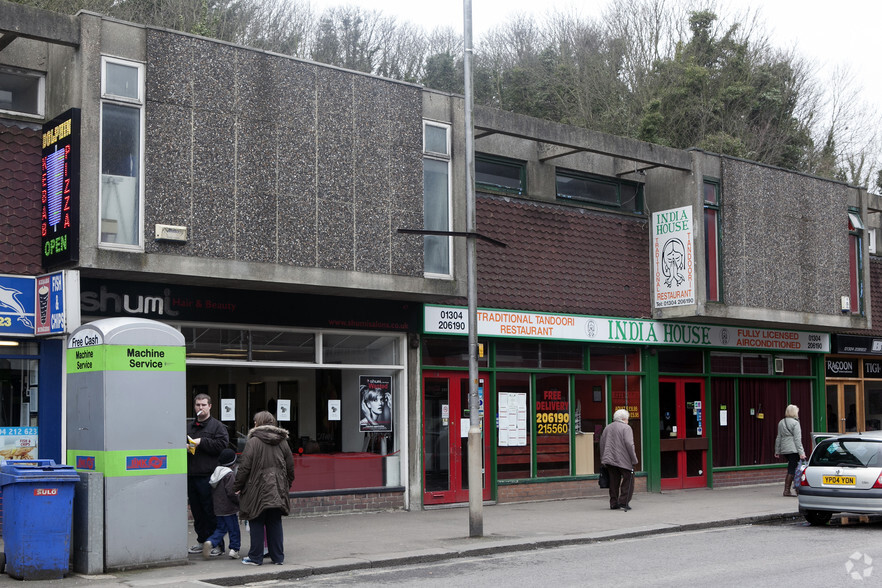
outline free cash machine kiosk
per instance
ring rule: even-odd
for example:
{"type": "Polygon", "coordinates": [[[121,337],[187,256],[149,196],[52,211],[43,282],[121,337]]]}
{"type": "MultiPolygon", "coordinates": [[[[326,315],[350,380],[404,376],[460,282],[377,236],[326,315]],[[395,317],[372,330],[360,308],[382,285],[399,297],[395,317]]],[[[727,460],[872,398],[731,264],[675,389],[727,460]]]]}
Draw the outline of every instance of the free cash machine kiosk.
{"type": "Polygon", "coordinates": [[[110,570],[186,562],[188,530],[186,468],[186,385],[184,336],[172,327],[155,321],[131,318],[111,318],[98,320],[79,327],[70,335],[67,352],[67,462],[79,471],[102,472],[104,482],[104,568],[110,570]]]}

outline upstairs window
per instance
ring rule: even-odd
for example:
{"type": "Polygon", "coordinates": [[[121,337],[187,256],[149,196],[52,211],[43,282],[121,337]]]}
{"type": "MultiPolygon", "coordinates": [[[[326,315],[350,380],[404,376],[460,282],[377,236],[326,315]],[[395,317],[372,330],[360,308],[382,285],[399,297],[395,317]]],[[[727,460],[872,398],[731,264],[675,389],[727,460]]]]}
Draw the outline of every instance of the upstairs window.
{"type": "Polygon", "coordinates": [[[849,297],[850,313],[863,315],[863,290],[862,273],[863,261],[862,251],[863,247],[862,234],[865,228],[857,210],[849,210],[848,214],[849,264],[850,290],[849,297]]]}
{"type": "Polygon", "coordinates": [[[143,246],[143,201],[144,101],[144,65],[139,63],[104,57],[102,61],[101,94],[101,146],[100,245],[108,247],[141,250],[143,246]]]}
{"type": "Polygon", "coordinates": [[[475,180],[477,189],[486,191],[520,195],[525,193],[525,185],[526,171],[524,162],[485,154],[475,154],[475,180]]]}
{"type": "MultiPolygon", "coordinates": [[[[424,229],[434,231],[451,231],[450,160],[450,126],[439,123],[424,122],[424,229]]],[[[440,235],[424,235],[424,271],[426,275],[446,277],[451,275],[452,256],[451,237],[440,235]]]]}
{"type": "Polygon", "coordinates": [[[0,112],[43,118],[45,112],[45,76],[39,73],[12,68],[0,67],[0,112]]]}
{"type": "Polygon", "coordinates": [[[720,191],[720,185],[717,181],[705,180],[704,185],[705,271],[706,279],[706,295],[709,302],[721,302],[720,289],[719,244],[720,191]]]}
{"type": "Polygon", "coordinates": [[[642,184],[586,174],[570,170],[558,169],[556,177],[556,189],[558,199],[591,204],[618,209],[624,212],[643,214],[643,188],[642,184]]]}

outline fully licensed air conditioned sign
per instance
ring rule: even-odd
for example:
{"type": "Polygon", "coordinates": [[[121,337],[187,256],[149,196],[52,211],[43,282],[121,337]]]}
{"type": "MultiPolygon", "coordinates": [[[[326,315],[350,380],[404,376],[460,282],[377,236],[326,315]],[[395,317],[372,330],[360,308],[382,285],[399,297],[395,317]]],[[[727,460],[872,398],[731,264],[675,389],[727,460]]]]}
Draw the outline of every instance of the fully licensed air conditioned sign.
{"type": "MultiPolygon", "coordinates": [[[[825,333],[770,329],[680,323],[645,320],[483,309],[477,309],[478,336],[512,337],[646,345],[685,345],[697,347],[830,353],[830,335],[825,333]]],[[[424,310],[424,333],[429,334],[468,335],[467,309],[463,307],[425,305],[424,310]]]]}

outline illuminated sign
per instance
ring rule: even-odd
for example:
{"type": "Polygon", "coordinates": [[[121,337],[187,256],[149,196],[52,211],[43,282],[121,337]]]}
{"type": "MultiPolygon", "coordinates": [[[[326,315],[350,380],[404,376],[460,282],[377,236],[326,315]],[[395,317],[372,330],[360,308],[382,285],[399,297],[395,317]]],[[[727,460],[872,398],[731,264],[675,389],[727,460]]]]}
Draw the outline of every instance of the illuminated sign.
{"type": "Polygon", "coordinates": [[[41,214],[42,266],[48,268],[78,260],[79,187],[80,133],[80,109],[71,109],[64,114],[43,125],[42,137],[41,184],[41,214]]]}
{"type": "Polygon", "coordinates": [[[693,244],[692,209],[690,205],[681,208],[652,213],[655,307],[660,308],[695,304],[695,278],[693,244]]]}

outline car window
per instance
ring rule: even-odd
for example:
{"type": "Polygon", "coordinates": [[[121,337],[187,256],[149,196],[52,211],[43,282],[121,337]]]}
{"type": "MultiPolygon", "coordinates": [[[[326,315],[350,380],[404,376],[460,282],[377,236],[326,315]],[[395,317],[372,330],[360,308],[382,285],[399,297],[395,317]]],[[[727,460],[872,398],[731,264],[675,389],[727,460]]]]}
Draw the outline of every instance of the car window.
{"type": "Polygon", "coordinates": [[[815,466],[841,466],[864,467],[882,467],[882,443],[859,440],[828,440],[820,443],[812,455],[810,465],[815,466]]]}

